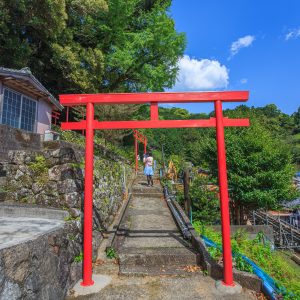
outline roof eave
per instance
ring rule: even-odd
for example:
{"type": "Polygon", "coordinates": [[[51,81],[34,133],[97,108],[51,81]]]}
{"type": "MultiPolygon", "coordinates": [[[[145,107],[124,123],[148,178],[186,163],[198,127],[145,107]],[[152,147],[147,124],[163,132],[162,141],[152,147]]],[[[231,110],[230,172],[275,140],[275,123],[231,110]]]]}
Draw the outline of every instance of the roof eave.
{"type": "Polygon", "coordinates": [[[18,79],[25,80],[29,81],[33,86],[39,90],[47,95],[45,98],[59,110],[63,110],[64,106],[60,104],[52,94],[43,86],[33,74],[29,73],[21,72],[17,70],[9,70],[4,68],[0,69],[0,74],[12,76],[18,79]]]}

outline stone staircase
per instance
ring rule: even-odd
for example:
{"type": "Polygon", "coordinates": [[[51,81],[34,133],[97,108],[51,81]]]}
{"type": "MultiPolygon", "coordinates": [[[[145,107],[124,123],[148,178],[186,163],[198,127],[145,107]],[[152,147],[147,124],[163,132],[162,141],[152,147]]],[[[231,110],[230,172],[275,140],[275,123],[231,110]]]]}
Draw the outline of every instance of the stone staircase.
{"type": "Polygon", "coordinates": [[[155,183],[153,187],[146,186],[146,176],[139,173],[132,187],[132,195],[119,227],[117,235],[117,250],[119,255],[120,265],[120,273],[128,275],[171,275],[186,274],[185,270],[185,266],[196,265],[196,255],[188,242],[184,240],[178,228],[164,199],[158,178],[154,178],[155,183]]]}

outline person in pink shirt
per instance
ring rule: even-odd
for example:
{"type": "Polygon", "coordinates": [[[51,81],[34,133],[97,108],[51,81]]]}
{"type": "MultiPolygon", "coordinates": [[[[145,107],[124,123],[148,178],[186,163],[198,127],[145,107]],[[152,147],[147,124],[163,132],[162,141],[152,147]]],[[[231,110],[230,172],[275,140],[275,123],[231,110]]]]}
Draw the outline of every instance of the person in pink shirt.
{"type": "Polygon", "coordinates": [[[149,153],[145,155],[143,161],[145,165],[144,172],[144,173],[147,177],[147,180],[148,186],[153,186],[153,177],[154,173],[153,168],[153,159],[152,154],[150,151],[149,153]]]}

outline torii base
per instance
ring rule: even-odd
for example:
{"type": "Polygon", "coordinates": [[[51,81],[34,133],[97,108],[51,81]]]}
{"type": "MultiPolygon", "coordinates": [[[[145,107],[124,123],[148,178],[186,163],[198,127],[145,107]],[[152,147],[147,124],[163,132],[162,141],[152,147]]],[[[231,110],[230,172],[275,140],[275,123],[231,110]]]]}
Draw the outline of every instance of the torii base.
{"type": "Polygon", "coordinates": [[[240,294],[242,291],[242,286],[235,282],[233,286],[225,285],[223,281],[221,280],[217,280],[215,286],[219,293],[223,295],[231,295],[240,294]]]}
{"type": "Polygon", "coordinates": [[[108,285],[109,285],[112,279],[110,276],[101,275],[95,274],[93,274],[93,278],[94,284],[89,286],[83,286],[81,285],[82,279],[79,279],[81,280],[77,282],[70,292],[71,293],[76,297],[81,296],[93,294],[97,293],[107,286],[108,285]]]}

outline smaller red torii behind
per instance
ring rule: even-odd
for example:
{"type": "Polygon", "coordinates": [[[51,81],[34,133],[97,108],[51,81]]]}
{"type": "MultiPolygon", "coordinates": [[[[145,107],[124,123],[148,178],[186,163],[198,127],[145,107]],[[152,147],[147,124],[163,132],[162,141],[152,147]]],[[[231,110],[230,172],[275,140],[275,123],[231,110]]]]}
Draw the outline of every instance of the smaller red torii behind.
{"type": "Polygon", "coordinates": [[[82,286],[88,286],[93,285],[92,274],[92,236],[93,214],[93,163],[94,147],[93,142],[94,130],[152,128],[185,128],[216,127],[216,133],[218,164],[218,177],[220,192],[221,224],[222,226],[223,272],[223,283],[227,286],[234,286],[232,267],[232,258],[230,236],[230,224],[229,201],[227,175],[225,141],[224,136],[224,127],[249,126],[249,119],[232,119],[223,117],[222,106],[222,102],[243,102],[248,100],[249,95],[249,91],[223,91],[221,92],[201,92],[151,93],[122,93],[100,94],[87,94],[59,95],[60,103],[65,106],[86,106],[86,119],[78,122],[66,122],[61,124],[63,130],[86,130],[85,178],[84,203],[84,230],[83,253],[83,279],[82,286]],[[215,110],[215,118],[200,120],[159,120],[158,115],[158,103],[196,103],[199,102],[213,102],[215,110]],[[150,120],[112,121],[98,121],[94,119],[94,105],[142,104],[150,104],[150,120]]]}
{"type": "Polygon", "coordinates": [[[54,110],[54,112],[53,110],[51,116],[52,120],[52,124],[57,125],[58,125],[58,121],[61,114],[61,112],[59,111],[54,110]]]}
{"type": "Polygon", "coordinates": [[[138,141],[142,143],[143,143],[144,147],[144,154],[146,154],[147,148],[147,138],[142,133],[135,129],[133,129],[135,142],[135,170],[137,173],[138,169],[138,141]]]}

